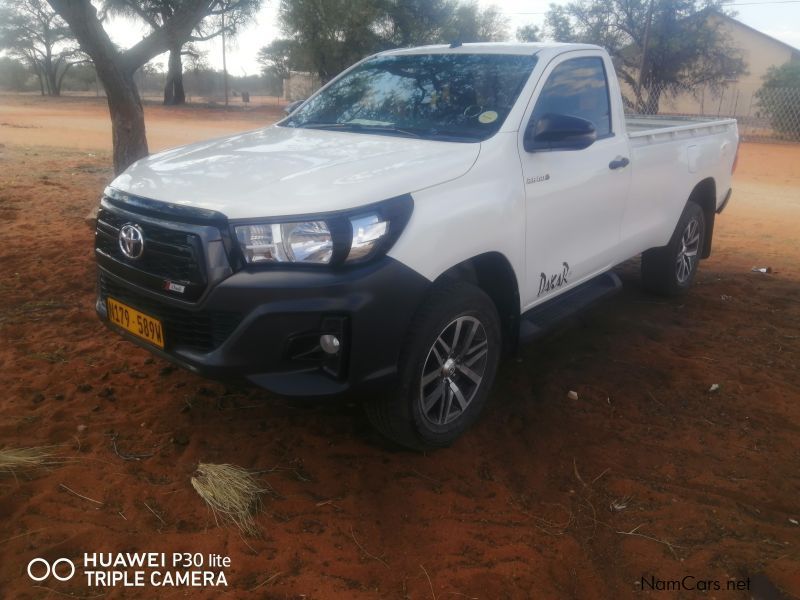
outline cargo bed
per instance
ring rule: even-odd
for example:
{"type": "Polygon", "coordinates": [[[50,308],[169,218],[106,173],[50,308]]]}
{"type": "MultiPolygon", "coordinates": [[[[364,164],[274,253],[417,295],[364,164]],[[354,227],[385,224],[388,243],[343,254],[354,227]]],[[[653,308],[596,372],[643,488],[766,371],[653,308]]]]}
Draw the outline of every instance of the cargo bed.
{"type": "Polygon", "coordinates": [[[682,117],[678,116],[636,115],[626,115],[625,118],[628,135],[634,143],[665,141],[670,139],[692,137],[718,133],[736,125],[736,120],[731,118],[682,117]]]}
{"type": "Polygon", "coordinates": [[[684,131],[694,129],[704,129],[709,127],[724,126],[736,123],[736,119],[722,119],[710,117],[681,117],[650,115],[624,115],[629,137],[639,137],[659,133],[667,133],[673,131],[684,131]]]}

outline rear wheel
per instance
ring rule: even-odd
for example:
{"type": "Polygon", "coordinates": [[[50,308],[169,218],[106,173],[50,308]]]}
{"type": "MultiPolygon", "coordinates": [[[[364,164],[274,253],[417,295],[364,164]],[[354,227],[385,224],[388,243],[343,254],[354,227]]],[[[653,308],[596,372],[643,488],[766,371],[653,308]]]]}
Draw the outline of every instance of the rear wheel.
{"type": "Polygon", "coordinates": [[[399,367],[400,385],[398,391],[366,402],[365,408],[370,421],[387,438],[405,447],[421,450],[449,445],[475,421],[486,402],[498,365],[501,346],[500,322],[494,304],[486,294],[475,286],[464,282],[456,281],[441,284],[432,292],[412,324],[401,358],[399,367]]]}
{"type": "Polygon", "coordinates": [[[643,286],[650,291],[663,295],[671,296],[683,294],[689,289],[695,277],[705,239],[705,218],[702,208],[690,200],[685,208],[669,243],[665,247],[651,249],[643,253],[641,268],[643,286]]]}

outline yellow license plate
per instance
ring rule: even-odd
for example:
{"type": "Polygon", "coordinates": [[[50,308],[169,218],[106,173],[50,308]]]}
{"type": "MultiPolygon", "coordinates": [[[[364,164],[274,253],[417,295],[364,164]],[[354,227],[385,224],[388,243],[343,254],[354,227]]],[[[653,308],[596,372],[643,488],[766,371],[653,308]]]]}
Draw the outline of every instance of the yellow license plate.
{"type": "Polygon", "coordinates": [[[149,342],[162,349],[164,348],[164,341],[163,328],[160,321],[112,298],[107,298],[107,313],[110,321],[136,336],[149,342]]]}

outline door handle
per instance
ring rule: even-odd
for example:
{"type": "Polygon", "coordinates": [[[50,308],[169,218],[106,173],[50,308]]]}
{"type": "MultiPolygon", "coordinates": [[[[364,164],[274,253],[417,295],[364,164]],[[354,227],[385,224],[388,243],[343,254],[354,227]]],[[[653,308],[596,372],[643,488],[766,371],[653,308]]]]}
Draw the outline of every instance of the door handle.
{"type": "Polygon", "coordinates": [[[613,160],[609,164],[609,168],[612,170],[623,168],[630,164],[629,158],[625,157],[618,156],[613,160]]]}

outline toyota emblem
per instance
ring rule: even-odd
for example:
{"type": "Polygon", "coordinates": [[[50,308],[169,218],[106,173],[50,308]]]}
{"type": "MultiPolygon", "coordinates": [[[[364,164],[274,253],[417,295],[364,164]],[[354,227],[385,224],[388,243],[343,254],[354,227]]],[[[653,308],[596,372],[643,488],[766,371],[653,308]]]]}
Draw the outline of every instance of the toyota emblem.
{"type": "Polygon", "coordinates": [[[128,223],[122,226],[120,230],[118,240],[120,249],[124,256],[131,259],[137,259],[142,256],[144,249],[144,235],[142,229],[137,225],[128,223]]]}

